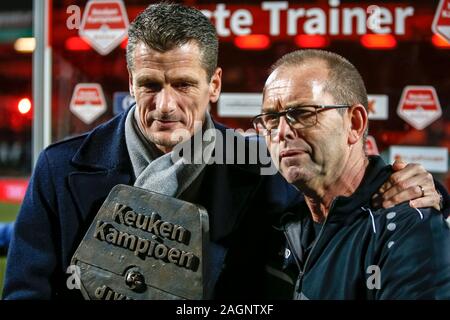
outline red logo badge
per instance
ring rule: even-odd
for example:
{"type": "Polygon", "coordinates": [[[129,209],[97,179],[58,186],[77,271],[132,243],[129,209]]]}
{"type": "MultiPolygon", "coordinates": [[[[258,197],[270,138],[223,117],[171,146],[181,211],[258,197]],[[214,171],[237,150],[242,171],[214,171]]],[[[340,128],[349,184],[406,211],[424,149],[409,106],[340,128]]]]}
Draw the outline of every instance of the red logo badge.
{"type": "Polygon", "coordinates": [[[402,119],[415,128],[419,130],[423,129],[440,117],[442,113],[440,104],[434,87],[430,86],[408,86],[404,88],[397,111],[398,114],[402,119]]]}
{"type": "Polygon", "coordinates": [[[77,116],[81,120],[86,124],[90,124],[98,118],[102,114],[106,111],[107,107],[102,88],[99,84],[93,83],[81,83],[76,85],[70,104],[70,108],[71,112],[77,116]]]}
{"type": "Polygon", "coordinates": [[[127,32],[129,24],[128,17],[124,6],[121,0],[90,0],[87,4],[85,8],[81,25],[79,32],[80,37],[86,40],[96,51],[102,55],[106,55],[118,46],[127,35],[127,32]]]}
{"type": "Polygon", "coordinates": [[[450,0],[441,0],[438,6],[433,22],[432,27],[432,31],[436,34],[438,34],[443,37],[446,41],[450,43],[450,0]]]}

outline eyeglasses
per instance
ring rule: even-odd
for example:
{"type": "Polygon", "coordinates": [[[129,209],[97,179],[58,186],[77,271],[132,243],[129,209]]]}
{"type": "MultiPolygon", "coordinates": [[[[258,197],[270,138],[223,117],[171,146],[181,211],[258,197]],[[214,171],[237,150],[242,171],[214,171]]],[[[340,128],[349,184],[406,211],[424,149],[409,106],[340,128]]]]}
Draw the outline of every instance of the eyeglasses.
{"type": "Polygon", "coordinates": [[[278,128],[281,116],[285,116],[288,123],[293,129],[305,129],[316,125],[318,121],[317,113],[331,109],[349,108],[352,105],[303,105],[298,107],[292,107],[280,112],[269,112],[260,114],[252,119],[252,124],[259,135],[267,136],[271,134],[271,131],[278,128]]]}

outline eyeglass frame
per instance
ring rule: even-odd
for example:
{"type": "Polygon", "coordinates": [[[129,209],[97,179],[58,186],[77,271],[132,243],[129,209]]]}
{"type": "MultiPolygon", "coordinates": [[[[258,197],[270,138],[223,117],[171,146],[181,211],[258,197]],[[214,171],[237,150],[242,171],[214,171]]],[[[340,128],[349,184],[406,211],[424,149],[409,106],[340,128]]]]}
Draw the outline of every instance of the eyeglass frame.
{"type": "MultiPolygon", "coordinates": [[[[332,109],[336,109],[351,108],[353,105],[336,104],[338,105],[304,105],[291,107],[285,110],[278,112],[267,112],[259,114],[252,118],[251,122],[252,122],[254,128],[258,133],[258,129],[255,124],[255,120],[263,116],[268,115],[277,115],[279,120],[284,115],[288,124],[294,128],[294,124],[292,124],[290,119],[287,115],[290,111],[306,108],[314,108],[315,114],[315,121],[312,125],[300,128],[295,129],[304,129],[309,128],[314,126],[318,123],[318,119],[317,115],[320,109],[324,111],[332,109]]],[[[268,133],[262,136],[269,136],[274,129],[267,129],[264,124],[265,129],[268,133]]]]}

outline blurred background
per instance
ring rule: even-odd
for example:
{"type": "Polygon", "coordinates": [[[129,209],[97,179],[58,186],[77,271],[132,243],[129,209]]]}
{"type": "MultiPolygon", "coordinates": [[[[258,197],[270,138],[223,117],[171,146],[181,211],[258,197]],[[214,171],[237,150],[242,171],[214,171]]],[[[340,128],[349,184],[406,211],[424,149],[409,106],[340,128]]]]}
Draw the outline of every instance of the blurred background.
{"type": "MultiPolygon", "coordinates": [[[[222,98],[210,108],[214,118],[228,126],[245,130],[251,128],[250,118],[260,112],[261,98],[260,93],[272,63],[284,54],[300,48],[314,48],[334,51],[349,59],[361,72],[369,93],[370,137],[367,147],[369,153],[379,154],[389,163],[397,158],[420,163],[449,189],[448,150],[450,143],[450,116],[448,110],[450,99],[450,1],[343,1],[336,0],[318,1],[200,1],[191,0],[182,2],[202,9],[215,25],[220,39],[219,65],[223,68],[222,98]]],[[[0,222],[13,221],[20,207],[37,152],[46,145],[88,131],[126,109],[133,101],[128,95],[128,77],[125,56],[127,20],[131,21],[152,1],[130,0],[113,0],[106,6],[95,1],[56,0],[50,1],[15,0],[0,2],[0,222]],[[33,69],[33,53],[43,34],[39,31],[33,32],[33,22],[47,27],[47,38],[43,45],[46,51],[44,60],[35,59],[40,68],[33,69]],[[45,6],[45,14],[36,21],[37,6],[45,6]],[[35,102],[36,90],[45,96],[35,102]],[[35,95],[33,95],[33,75],[35,80],[35,95]],[[44,126],[41,119],[49,119],[44,126]]],[[[0,257],[0,289],[3,281],[5,257],[0,257]]]]}

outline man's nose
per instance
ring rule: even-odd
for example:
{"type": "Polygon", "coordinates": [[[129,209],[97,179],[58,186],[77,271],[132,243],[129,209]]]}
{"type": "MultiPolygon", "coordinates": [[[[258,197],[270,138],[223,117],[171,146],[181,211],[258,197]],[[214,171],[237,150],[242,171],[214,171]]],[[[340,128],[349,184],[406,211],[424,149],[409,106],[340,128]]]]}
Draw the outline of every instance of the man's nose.
{"type": "Polygon", "coordinates": [[[168,87],[165,87],[161,89],[161,90],[158,94],[158,96],[156,105],[156,109],[160,112],[166,114],[172,113],[177,107],[175,93],[172,88],[168,87]]]}
{"type": "Polygon", "coordinates": [[[273,138],[273,140],[284,141],[282,140],[293,139],[294,137],[294,133],[285,116],[281,116],[283,117],[280,117],[278,126],[276,130],[276,132],[273,138]]]}

